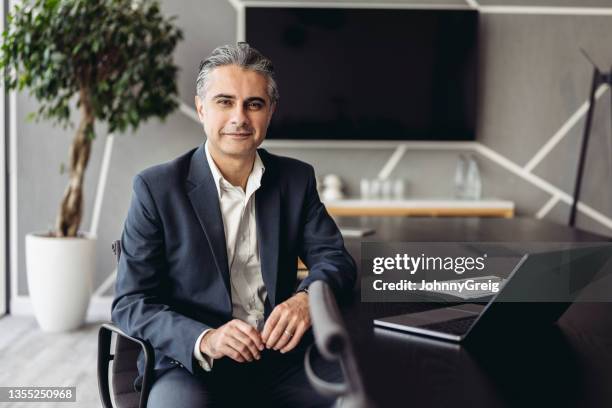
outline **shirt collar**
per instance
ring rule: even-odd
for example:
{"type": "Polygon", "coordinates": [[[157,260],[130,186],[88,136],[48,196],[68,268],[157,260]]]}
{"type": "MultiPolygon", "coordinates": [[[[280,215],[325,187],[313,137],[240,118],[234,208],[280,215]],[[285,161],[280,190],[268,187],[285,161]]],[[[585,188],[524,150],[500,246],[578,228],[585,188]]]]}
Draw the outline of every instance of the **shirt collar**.
{"type": "MultiPolygon", "coordinates": [[[[265,170],[265,168],[258,152],[256,152],[253,168],[248,178],[245,192],[248,197],[261,186],[261,179],[265,170]]],[[[208,140],[205,143],[205,153],[215,184],[220,199],[223,194],[222,184],[225,183],[231,185],[223,176],[211,156],[208,145],[208,140]]]]}

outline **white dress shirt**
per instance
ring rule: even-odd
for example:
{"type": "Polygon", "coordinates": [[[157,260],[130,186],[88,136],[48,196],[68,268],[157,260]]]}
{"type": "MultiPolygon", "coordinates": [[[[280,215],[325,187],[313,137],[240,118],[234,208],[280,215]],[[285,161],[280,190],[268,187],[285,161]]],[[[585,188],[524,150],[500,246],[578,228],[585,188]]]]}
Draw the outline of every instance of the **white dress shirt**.
{"type": "MultiPolygon", "coordinates": [[[[224,227],[230,275],[232,306],[232,316],[249,324],[261,332],[263,328],[264,320],[264,303],[267,293],[262,277],[257,236],[255,204],[255,192],[260,186],[263,173],[265,169],[257,152],[252,170],[249,175],[245,191],[239,186],[234,186],[225,180],[212,158],[206,141],[205,146],[206,158],[216,185],[224,227]]],[[[198,337],[194,349],[194,355],[204,370],[208,371],[212,369],[213,359],[201,353],[199,347],[202,338],[211,329],[207,329],[198,337]]]]}

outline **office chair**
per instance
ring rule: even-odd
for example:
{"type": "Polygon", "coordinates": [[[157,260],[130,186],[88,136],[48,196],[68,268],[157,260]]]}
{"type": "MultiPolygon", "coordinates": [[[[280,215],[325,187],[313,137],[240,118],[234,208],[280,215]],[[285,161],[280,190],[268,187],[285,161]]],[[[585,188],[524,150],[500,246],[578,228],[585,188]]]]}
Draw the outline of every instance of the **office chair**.
{"type": "MultiPolygon", "coordinates": [[[[154,362],[154,350],[147,341],[129,336],[112,323],[103,323],[99,330],[98,339],[98,388],[104,408],[146,408],[150,388],[154,362]],[[140,350],[144,353],[145,368],[140,392],[134,390],[133,384],[138,374],[136,363],[140,350]],[[113,333],[115,334],[115,347],[114,354],[111,353],[111,341],[113,333]],[[109,364],[112,359],[113,363],[109,376],[109,364]],[[110,376],[112,385],[112,400],[109,380],[110,376]]],[[[344,396],[342,407],[351,408],[372,407],[365,396],[348,341],[348,337],[344,328],[332,293],[326,283],[315,282],[310,285],[309,296],[314,331],[318,347],[324,356],[333,360],[340,358],[344,375],[349,380],[347,384],[330,384],[318,378],[311,368],[309,357],[312,345],[306,355],[306,371],[309,379],[317,391],[325,395],[344,396]]],[[[121,254],[121,241],[113,241],[112,248],[118,264],[121,254]]],[[[298,277],[298,283],[304,277],[298,277]]]]}
{"type": "MultiPolygon", "coordinates": [[[[98,337],[98,386],[101,400],[104,408],[146,408],[148,396],[150,390],[154,361],[154,351],[149,343],[141,339],[129,336],[111,323],[105,323],[100,327],[98,337]],[[138,374],[136,362],[140,351],[144,353],[145,365],[142,386],[140,392],[134,390],[133,384],[138,374]],[[115,345],[114,354],[111,353],[111,339],[115,332],[115,345]],[[109,377],[111,378],[113,399],[112,400],[109,384],[109,377]],[[109,362],[113,361],[111,372],[109,375],[109,362]]],[[[117,240],[111,245],[118,264],[121,254],[121,243],[117,240]]]]}
{"type": "Polygon", "coordinates": [[[306,375],[311,384],[316,391],[323,395],[337,398],[336,407],[349,408],[371,408],[375,405],[370,401],[365,392],[346,329],[344,325],[336,302],[333,293],[327,283],[320,281],[316,281],[309,285],[309,303],[315,343],[308,348],[304,358],[306,375]],[[312,349],[315,345],[322,356],[329,361],[339,361],[345,381],[341,383],[332,383],[318,377],[311,366],[311,356],[312,349]]]}

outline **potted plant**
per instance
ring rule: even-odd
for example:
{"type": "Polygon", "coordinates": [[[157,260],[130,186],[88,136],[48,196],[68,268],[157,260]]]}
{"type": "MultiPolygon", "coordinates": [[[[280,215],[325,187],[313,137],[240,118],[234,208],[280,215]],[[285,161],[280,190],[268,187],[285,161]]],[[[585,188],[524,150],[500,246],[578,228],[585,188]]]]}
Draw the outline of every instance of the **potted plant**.
{"type": "Polygon", "coordinates": [[[68,184],[63,195],[53,231],[27,234],[26,239],[26,260],[29,290],[34,312],[42,329],[49,331],[69,330],[82,326],[90,299],[92,275],[95,263],[95,237],[79,230],[83,212],[83,180],[95,134],[95,121],[107,122],[109,133],[121,133],[129,128],[134,132],[141,122],[151,117],[163,119],[177,107],[176,67],[171,56],[183,33],[173,23],[173,18],[163,18],[157,1],[105,0],[33,0],[17,5],[9,15],[0,52],[0,68],[4,69],[4,84],[6,89],[29,90],[39,103],[39,109],[28,117],[38,119],[46,119],[64,128],[73,127],[70,116],[73,107],[78,108],[79,121],[69,150],[68,165],[68,184]]]}

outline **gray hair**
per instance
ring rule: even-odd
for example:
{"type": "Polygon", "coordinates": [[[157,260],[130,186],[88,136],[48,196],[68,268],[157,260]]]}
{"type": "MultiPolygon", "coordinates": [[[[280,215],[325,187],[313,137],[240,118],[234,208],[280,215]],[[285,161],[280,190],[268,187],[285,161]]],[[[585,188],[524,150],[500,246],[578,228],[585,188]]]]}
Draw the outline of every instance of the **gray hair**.
{"type": "Polygon", "coordinates": [[[236,65],[245,69],[254,71],[264,75],[267,80],[267,93],[272,103],[276,103],[279,99],[279,94],[276,82],[274,78],[274,69],[271,60],[262,55],[259,51],[251,47],[247,42],[239,42],[235,45],[225,45],[217,47],[213,51],[206,59],[202,60],[199,67],[199,72],[196,81],[196,91],[198,96],[203,97],[207,88],[210,73],[217,67],[229,65],[236,65]]]}

